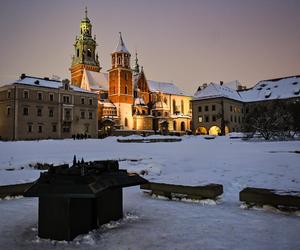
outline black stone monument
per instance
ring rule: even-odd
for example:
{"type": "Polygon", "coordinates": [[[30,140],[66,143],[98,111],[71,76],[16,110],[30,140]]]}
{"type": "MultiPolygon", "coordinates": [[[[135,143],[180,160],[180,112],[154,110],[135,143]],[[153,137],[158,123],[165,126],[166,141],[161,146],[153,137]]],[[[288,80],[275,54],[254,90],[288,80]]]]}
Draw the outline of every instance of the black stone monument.
{"type": "Polygon", "coordinates": [[[25,192],[24,196],[29,197],[39,197],[38,228],[38,237],[56,240],[65,240],[70,241],[80,234],[83,234],[113,220],[120,220],[123,216],[123,203],[122,188],[147,183],[145,179],[136,174],[130,174],[125,170],[119,170],[119,166],[118,161],[100,161],[76,163],[76,159],[71,167],[67,164],[49,168],[48,172],[42,173],[39,179],[25,192]]]}

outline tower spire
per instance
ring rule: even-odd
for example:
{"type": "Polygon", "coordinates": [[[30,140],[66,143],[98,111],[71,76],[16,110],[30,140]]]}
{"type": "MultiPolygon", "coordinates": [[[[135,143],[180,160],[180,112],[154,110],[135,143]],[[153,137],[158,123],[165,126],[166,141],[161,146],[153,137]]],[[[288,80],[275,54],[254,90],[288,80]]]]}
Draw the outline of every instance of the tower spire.
{"type": "Polygon", "coordinates": [[[87,5],[85,7],[85,18],[87,19],[88,18],[88,14],[87,5]]]}
{"type": "Polygon", "coordinates": [[[134,75],[138,75],[140,72],[138,61],[138,56],[136,55],[138,55],[136,51],[135,56],[135,65],[133,71],[134,71],[134,75]]]}

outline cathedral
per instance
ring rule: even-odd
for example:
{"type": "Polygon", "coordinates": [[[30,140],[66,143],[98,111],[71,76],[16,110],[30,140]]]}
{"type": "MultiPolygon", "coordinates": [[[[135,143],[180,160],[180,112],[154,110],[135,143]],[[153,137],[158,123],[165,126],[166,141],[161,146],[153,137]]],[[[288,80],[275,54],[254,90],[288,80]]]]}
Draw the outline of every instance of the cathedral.
{"type": "Polygon", "coordinates": [[[106,131],[112,128],[126,130],[144,130],[186,132],[191,130],[191,107],[190,103],[191,97],[183,93],[177,86],[172,83],[148,80],[143,68],[139,66],[137,55],[135,53],[134,67],[131,67],[131,54],[126,47],[121,33],[119,33],[119,39],[116,48],[111,54],[111,67],[105,72],[101,71],[98,54],[96,50],[97,45],[96,38],[92,33],[92,24],[88,17],[87,9],[85,9],[85,15],[80,24],[80,35],[76,37],[74,45],[75,52],[72,58],[72,62],[70,70],[71,74],[71,84],[98,94],[98,122],[100,130],[106,131]]]}

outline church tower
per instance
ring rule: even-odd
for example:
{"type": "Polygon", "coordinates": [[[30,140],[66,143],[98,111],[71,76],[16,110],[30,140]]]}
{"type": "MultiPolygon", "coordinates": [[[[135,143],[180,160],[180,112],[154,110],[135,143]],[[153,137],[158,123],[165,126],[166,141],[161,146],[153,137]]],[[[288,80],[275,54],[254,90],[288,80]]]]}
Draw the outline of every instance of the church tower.
{"type": "Polygon", "coordinates": [[[110,101],[114,103],[117,108],[118,118],[119,116],[120,125],[125,129],[132,129],[132,107],[134,99],[133,78],[132,80],[133,74],[132,70],[130,66],[130,60],[131,54],[127,49],[124,43],[121,32],[119,35],[119,41],[117,46],[115,50],[111,55],[112,59],[112,65],[109,71],[109,86],[108,97],[110,101]]]}
{"type": "Polygon", "coordinates": [[[92,37],[92,25],[88,17],[87,12],[87,6],[85,9],[85,17],[81,20],[80,25],[80,35],[78,38],[77,35],[74,43],[75,53],[72,57],[72,64],[70,69],[71,73],[71,83],[76,86],[80,87],[84,69],[92,71],[99,72],[101,68],[99,62],[98,58],[98,54],[96,54],[96,47],[97,45],[96,40],[96,36],[92,37]]]}

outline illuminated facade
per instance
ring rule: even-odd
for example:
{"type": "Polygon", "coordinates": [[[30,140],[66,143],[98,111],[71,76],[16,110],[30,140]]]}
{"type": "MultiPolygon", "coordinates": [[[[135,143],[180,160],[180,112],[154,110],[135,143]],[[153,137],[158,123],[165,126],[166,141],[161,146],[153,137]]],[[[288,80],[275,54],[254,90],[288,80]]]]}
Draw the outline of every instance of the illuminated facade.
{"type": "Polygon", "coordinates": [[[100,72],[101,68],[99,62],[98,57],[95,51],[97,45],[95,39],[92,39],[92,26],[90,21],[87,16],[87,11],[85,11],[85,18],[81,20],[80,29],[80,38],[76,37],[75,46],[75,55],[73,56],[71,69],[71,80],[73,84],[87,90],[97,93],[99,97],[98,106],[98,110],[99,128],[108,124],[120,129],[131,130],[153,130],[180,131],[185,132],[191,129],[190,125],[191,117],[190,96],[184,94],[177,86],[172,83],[153,81],[147,80],[144,70],[139,65],[136,53],[134,68],[131,67],[131,55],[129,51],[126,47],[121,33],[119,33],[119,40],[116,48],[111,54],[111,67],[107,73],[100,72]]]}

